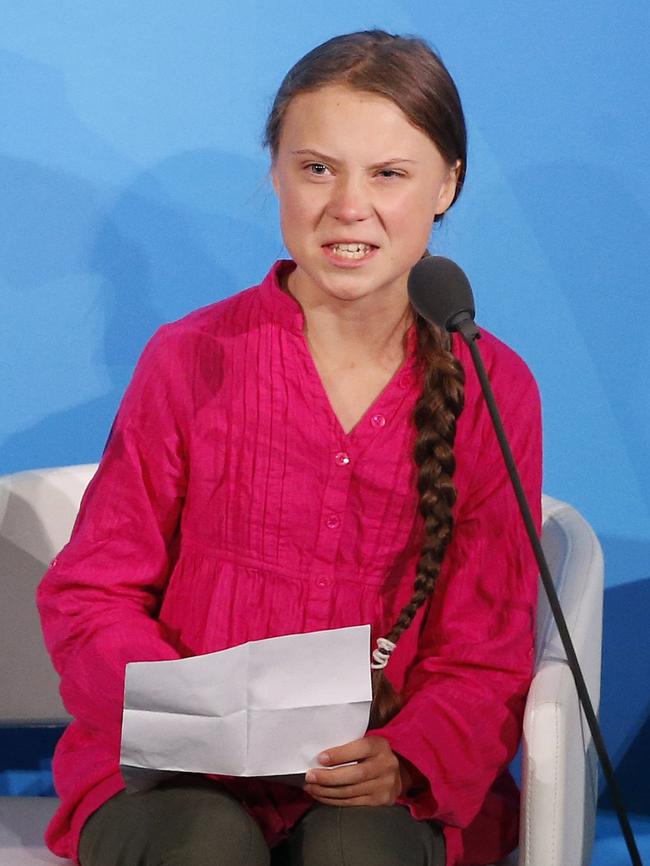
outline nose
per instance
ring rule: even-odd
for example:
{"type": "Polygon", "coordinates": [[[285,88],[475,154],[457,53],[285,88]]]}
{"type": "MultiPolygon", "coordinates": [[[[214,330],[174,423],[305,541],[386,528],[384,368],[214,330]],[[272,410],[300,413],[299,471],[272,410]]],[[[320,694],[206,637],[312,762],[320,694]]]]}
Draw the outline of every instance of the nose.
{"type": "Polygon", "coordinates": [[[328,214],[340,222],[350,223],[366,219],[372,214],[372,206],[369,192],[362,179],[348,175],[340,175],[333,186],[328,206],[328,214]]]}

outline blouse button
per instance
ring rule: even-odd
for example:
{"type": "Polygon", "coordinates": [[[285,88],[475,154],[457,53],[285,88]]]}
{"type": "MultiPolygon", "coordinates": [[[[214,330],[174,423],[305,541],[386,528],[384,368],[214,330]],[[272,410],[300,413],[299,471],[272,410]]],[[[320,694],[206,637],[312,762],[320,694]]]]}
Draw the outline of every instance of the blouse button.
{"type": "Polygon", "coordinates": [[[319,577],[316,581],[316,585],[320,587],[327,587],[329,584],[329,579],[325,577],[319,577]]]}
{"type": "Polygon", "coordinates": [[[326,521],[326,525],[329,529],[334,530],[338,529],[341,525],[341,521],[338,515],[333,514],[328,517],[326,521]]]}
{"type": "Polygon", "coordinates": [[[384,415],[380,414],[376,414],[371,417],[371,423],[373,427],[378,428],[383,428],[386,423],[386,419],[384,415]]]}
{"type": "Polygon", "coordinates": [[[345,452],[341,451],[335,455],[335,463],[339,466],[344,466],[350,464],[350,459],[349,455],[345,452]]]}
{"type": "Polygon", "coordinates": [[[58,562],[58,557],[55,556],[51,561],[49,564],[49,568],[55,568],[58,562]]]}

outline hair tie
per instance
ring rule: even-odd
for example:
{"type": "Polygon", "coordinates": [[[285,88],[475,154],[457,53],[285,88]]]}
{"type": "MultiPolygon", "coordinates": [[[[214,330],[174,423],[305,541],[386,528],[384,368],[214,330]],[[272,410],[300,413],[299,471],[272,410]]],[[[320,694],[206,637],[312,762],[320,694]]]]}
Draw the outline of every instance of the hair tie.
{"type": "Polygon", "coordinates": [[[370,666],[373,670],[383,669],[387,664],[390,658],[391,654],[397,645],[386,638],[382,637],[377,639],[377,649],[374,650],[372,654],[373,661],[370,666]]]}

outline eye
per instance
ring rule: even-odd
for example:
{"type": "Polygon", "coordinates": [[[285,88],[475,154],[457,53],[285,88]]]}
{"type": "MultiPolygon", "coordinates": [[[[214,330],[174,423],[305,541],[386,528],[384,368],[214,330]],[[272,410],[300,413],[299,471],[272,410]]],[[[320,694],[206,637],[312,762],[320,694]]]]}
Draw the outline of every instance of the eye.
{"type": "Polygon", "coordinates": [[[329,170],[327,166],[321,163],[309,163],[306,167],[309,171],[312,174],[319,177],[325,176],[329,170]]]}
{"type": "Polygon", "coordinates": [[[378,172],[378,176],[385,179],[391,179],[404,176],[403,172],[398,171],[393,169],[382,169],[378,172]]]}

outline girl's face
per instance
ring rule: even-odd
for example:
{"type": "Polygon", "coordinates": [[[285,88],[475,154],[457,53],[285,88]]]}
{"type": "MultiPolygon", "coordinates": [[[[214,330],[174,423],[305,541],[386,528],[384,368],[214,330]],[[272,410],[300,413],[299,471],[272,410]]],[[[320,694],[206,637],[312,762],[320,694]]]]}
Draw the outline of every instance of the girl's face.
{"type": "Polygon", "coordinates": [[[454,198],[458,166],[449,166],[429,137],[412,124],[398,106],[387,98],[336,84],[296,96],[286,110],[272,172],[273,183],[279,198],[282,230],[286,247],[298,266],[291,276],[292,287],[323,301],[327,297],[353,301],[376,293],[406,293],[407,275],[426,248],[435,215],[445,212],[454,198]]]}

